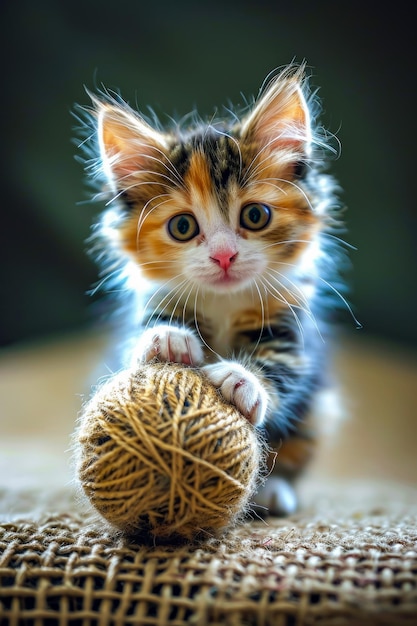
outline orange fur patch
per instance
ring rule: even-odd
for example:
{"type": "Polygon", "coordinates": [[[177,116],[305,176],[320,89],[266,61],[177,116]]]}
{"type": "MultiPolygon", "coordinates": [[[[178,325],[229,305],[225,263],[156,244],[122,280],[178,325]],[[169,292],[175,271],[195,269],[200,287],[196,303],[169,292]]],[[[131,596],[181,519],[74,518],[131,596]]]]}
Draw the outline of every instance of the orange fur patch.
{"type": "Polygon", "coordinates": [[[213,185],[208,165],[204,155],[198,151],[194,151],[191,156],[188,170],[185,176],[185,184],[189,194],[191,205],[195,203],[201,209],[208,211],[213,202],[213,185]]]}
{"type": "Polygon", "coordinates": [[[175,208],[172,204],[172,200],[168,199],[168,202],[158,204],[158,200],[149,203],[147,210],[139,218],[136,213],[125,225],[122,235],[125,249],[140,266],[145,277],[150,280],[169,280],[175,272],[174,267],[179,255],[178,246],[166,234],[166,222],[175,212],[175,208]]]}

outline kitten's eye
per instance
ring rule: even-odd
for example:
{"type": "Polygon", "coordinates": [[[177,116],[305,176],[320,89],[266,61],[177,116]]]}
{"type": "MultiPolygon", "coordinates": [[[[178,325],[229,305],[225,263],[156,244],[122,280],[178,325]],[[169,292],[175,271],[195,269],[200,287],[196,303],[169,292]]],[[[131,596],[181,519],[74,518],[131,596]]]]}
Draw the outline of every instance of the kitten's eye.
{"type": "Polygon", "coordinates": [[[253,203],[246,205],[242,208],[240,216],[240,225],[249,230],[260,230],[266,227],[270,221],[271,217],[271,209],[266,205],[259,203],[253,203]]]}
{"type": "Polygon", "coordinates": [[[167,225],[169,234],[175,239],[179,241],[187,241],[195,237],[199,232],[199,227],[197,222],[193,215],[189,214],[180,214],[175,216],[170,219],[167,225]]]}

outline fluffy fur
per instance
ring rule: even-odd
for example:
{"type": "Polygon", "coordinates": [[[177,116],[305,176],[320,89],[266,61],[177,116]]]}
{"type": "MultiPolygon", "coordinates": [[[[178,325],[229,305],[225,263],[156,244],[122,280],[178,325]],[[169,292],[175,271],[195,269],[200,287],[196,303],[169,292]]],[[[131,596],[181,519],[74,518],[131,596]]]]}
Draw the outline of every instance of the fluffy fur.
{"type": "Polygon", "coordinates": [[[129,359],[144,361],[156,358],[202,367],[214,385],[256,426],[264,430],[272,448],[278,451],[275,466],[275,484],[258,498],[272,513],[292,512],[296,503],[291,489],[282,478],[292,480],[306,464],[314,447],[315,433],[308,418],[317,393],[323,386],[329,318],[336,294],[345,302],[339,291],[341,212],[333,179],[325,172],[324,162],[329,150],[325,134],[316,126],[317,100],[310,95],[303,68],[291,66],[273,77],[262,89],[258,99],[241,115],[231,114],[228,119],[205,122],[194,116],[185,124],[172,124],[166,129],[145,119],[119,98],[106,93],[92,97],[93,108],[88,114],[93,132],[83,144],[91,150],[87,168],[103,187],[99,196],[108,198],[106,208],[94,234],[94,252],[104,267],[104,283],[135,295],[129,318],[131,325],[129,359]]]}

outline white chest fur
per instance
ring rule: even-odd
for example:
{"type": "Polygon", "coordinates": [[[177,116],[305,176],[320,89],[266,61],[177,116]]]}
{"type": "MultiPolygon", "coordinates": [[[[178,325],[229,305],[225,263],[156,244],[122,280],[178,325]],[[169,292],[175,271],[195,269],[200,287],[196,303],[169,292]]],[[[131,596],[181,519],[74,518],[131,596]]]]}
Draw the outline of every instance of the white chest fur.
{"type": "Polygon", "coordinates": [[[241,292],[237,292],[220,294],[206,294],[197,300],[197,320],[203,337],[207,337],[207,342],[212,352],[223,357],[230,357],[233,343],[233,338],[240,320],[245,316],[248,309],[257,311],[261,320],[263,305],[261,303],[259,294],[250,290],[245,290],[241,292]]]}

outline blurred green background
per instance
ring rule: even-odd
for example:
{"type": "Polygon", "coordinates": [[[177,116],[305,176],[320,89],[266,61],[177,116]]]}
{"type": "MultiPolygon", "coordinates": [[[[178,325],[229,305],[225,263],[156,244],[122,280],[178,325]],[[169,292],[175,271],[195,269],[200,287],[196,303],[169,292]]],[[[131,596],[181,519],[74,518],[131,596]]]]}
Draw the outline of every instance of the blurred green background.
{"type": "MultiPolygon", "coordinates": [[[[218,105],[242,102],[241,94],[255,95],[264,77],[273,69],[291,61],[306,59],[311,69],[313,86],[319,86],[324,108],[322,121],[342,142],[342,155],[332,166],[344,189],[343,200],[348,206],[348,241],[359,249],[352,254],[350,299],[366,333],[413,347],[417,345],[416,302],[416,216],[414,156],[415,148],[415,32],[412,5],[399,2],[393,4],[344,2],[255,2],[214,0],[209,3],[161,0],[157,2],[105,1],[4,0],[1,4],[2,87],[2,179],[0,244],[1,297],[0,342],[3,346],[87,326],[96,314],[86,293],[97,277],[97,269],[85,253],[85,240],[100,206],[86,202],[89,197],[81,166],[72,158],[77,151],[72,141],[74,121],[70,114],[74,103],[88,104],[84,86],[102,85],[119,90],[126,100],[144,110],[149,105],[159,112],[181,116],[195,107],[210,116],[218,105]]],[[[353,321],[346,315],[343,323],[353,328],[353,321]]]]}

